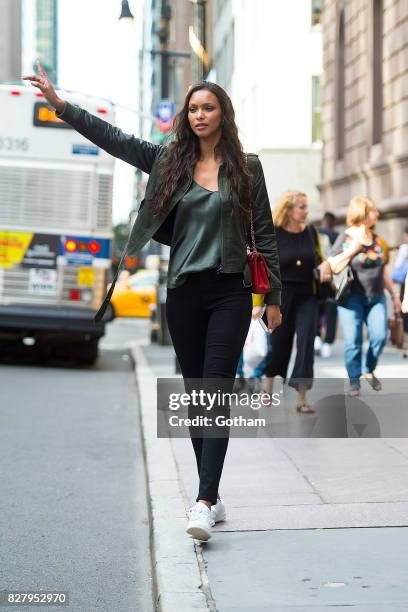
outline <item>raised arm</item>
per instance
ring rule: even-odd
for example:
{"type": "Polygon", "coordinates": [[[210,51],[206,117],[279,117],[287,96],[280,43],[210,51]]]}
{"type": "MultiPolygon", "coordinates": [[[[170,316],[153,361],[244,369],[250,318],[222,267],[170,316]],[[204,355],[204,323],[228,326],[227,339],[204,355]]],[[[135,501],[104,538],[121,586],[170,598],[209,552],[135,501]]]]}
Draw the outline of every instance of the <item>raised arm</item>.
{"type": "Polygon", "coordinates": [[[135,137],[125,133],[120,129],[79,107],[66,101],[62,112],[56,112],[57,117],[62,119],[71,125],[81,134],[89,140],[113,156],[122,160],[136,167],[149,174],[156,158],[163,147],[135,137]]]}
{"type": "Polygon", "coordinates": [[[39,62],[37,62],[39,76],[35,75],[23,76],[22,78],[41,90],[48,103],[56,109],[56,115],[71,125],[76,130],[89,140],[112,155],[140,169],[146,173],[150,173],[153,163],[163,148],[161,145],[156,145],[125,133],[116,127],[83,109],[59,98],[51,82],[39,62]]]}

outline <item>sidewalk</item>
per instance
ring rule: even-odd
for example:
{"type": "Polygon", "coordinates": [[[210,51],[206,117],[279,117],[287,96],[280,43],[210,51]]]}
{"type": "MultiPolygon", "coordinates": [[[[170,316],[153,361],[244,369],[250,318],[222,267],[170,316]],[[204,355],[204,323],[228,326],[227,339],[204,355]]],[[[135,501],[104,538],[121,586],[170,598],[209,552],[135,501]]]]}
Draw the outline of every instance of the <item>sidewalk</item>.
{"type": "MultiPolygon", "coordinates": [[[[392,610],[408,610],[408,585],[406,574],[408,563],[408,440],[403,438],[363,439],[290,438],[231,438],[219,491],[227,506],[227,521],[214,527],[211,541],[200,545],[185,534],[186,510],[196,496],[198,478],[190,439],[156,439],[155,377],[174,376],[174,353],[172,347],[132,345],[140,396],[152,513],[154,561],[157,585],[158,609],[165,612],[199,610],[217,610],[221,612],[284,611],[320,611],[350,607],[359,612],[388,612],[392,610]]],[[[407,377],[408,363],[396,350],[387,347],[377,374],[385,378],[407,377]]],[[[339,345],[329,360],[316,359],[316,377],[345,376],[339,345]]],[[[306,420],[311,415],[299,415],[299,419],[306,420]]]]}

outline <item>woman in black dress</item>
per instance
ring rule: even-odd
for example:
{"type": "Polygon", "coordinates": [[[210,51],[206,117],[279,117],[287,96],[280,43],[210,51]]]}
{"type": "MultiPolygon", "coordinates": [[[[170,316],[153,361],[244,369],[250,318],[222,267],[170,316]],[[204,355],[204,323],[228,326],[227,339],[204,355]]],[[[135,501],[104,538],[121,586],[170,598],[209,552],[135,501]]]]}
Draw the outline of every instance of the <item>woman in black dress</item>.
{"type": "MultiPolygon", "coordinates": [[[[314,341],[318,309],[318,304],[314,288],[313,270],[316,265],[316,253],[319,249],[318,234],[314,228],[306,223],[308,212],[307,197],[305,193],[297,191],[291,191],[284,194],[276,206],[273,216],[276,229],[282,284],[282,324],[271,336],[265,368],[265,391],[272,393],[273,376],[279,375],[286,380],[295,334],[297,351],[293,370],[288,384],[298,390],[297,411],[301,413],[315,413],[314,409],[308,402],[306,392],[311,388],[313,379],[314,341]]],[[[320,267],[320,278],[323,283],[331,278],[330,266],[324,262],[320,267]]]]}

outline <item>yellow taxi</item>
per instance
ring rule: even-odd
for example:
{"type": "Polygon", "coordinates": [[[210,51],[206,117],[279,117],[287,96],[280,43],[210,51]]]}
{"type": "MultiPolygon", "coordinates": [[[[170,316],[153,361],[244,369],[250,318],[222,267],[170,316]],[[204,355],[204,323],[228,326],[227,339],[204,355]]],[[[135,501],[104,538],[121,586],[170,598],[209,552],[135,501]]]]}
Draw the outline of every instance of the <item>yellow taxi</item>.
{"type": "Polygon", "coordinates": [[[127,271],[121,271],[115,287],[111,301],[115,317],[150,317],[152,304],[156,304],[156,286],[158,279],[158,270],[152,269],[140,270],[131,276],[127,271]]]}

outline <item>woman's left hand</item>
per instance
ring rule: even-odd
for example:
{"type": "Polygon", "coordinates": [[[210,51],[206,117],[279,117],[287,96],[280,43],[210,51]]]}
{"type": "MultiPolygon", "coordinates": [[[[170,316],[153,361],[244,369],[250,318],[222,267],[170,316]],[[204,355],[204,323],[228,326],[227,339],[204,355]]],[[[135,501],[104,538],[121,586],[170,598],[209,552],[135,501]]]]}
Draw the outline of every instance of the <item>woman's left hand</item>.
{"type": "Polygon", "coordinates": [[[271,333],[281,324],[282,320],[282,316],[280,311],[280,307],[277,305],[266,305],[266,312],[269,332],[271,333]]]}
{"type": "Polygon", "coordinates": [[[329,262],[325,259],[318,267],[320,274],[320,281],[321,283],[328,282],[332,279],[332,273],[331,268],[329,262]]]}

